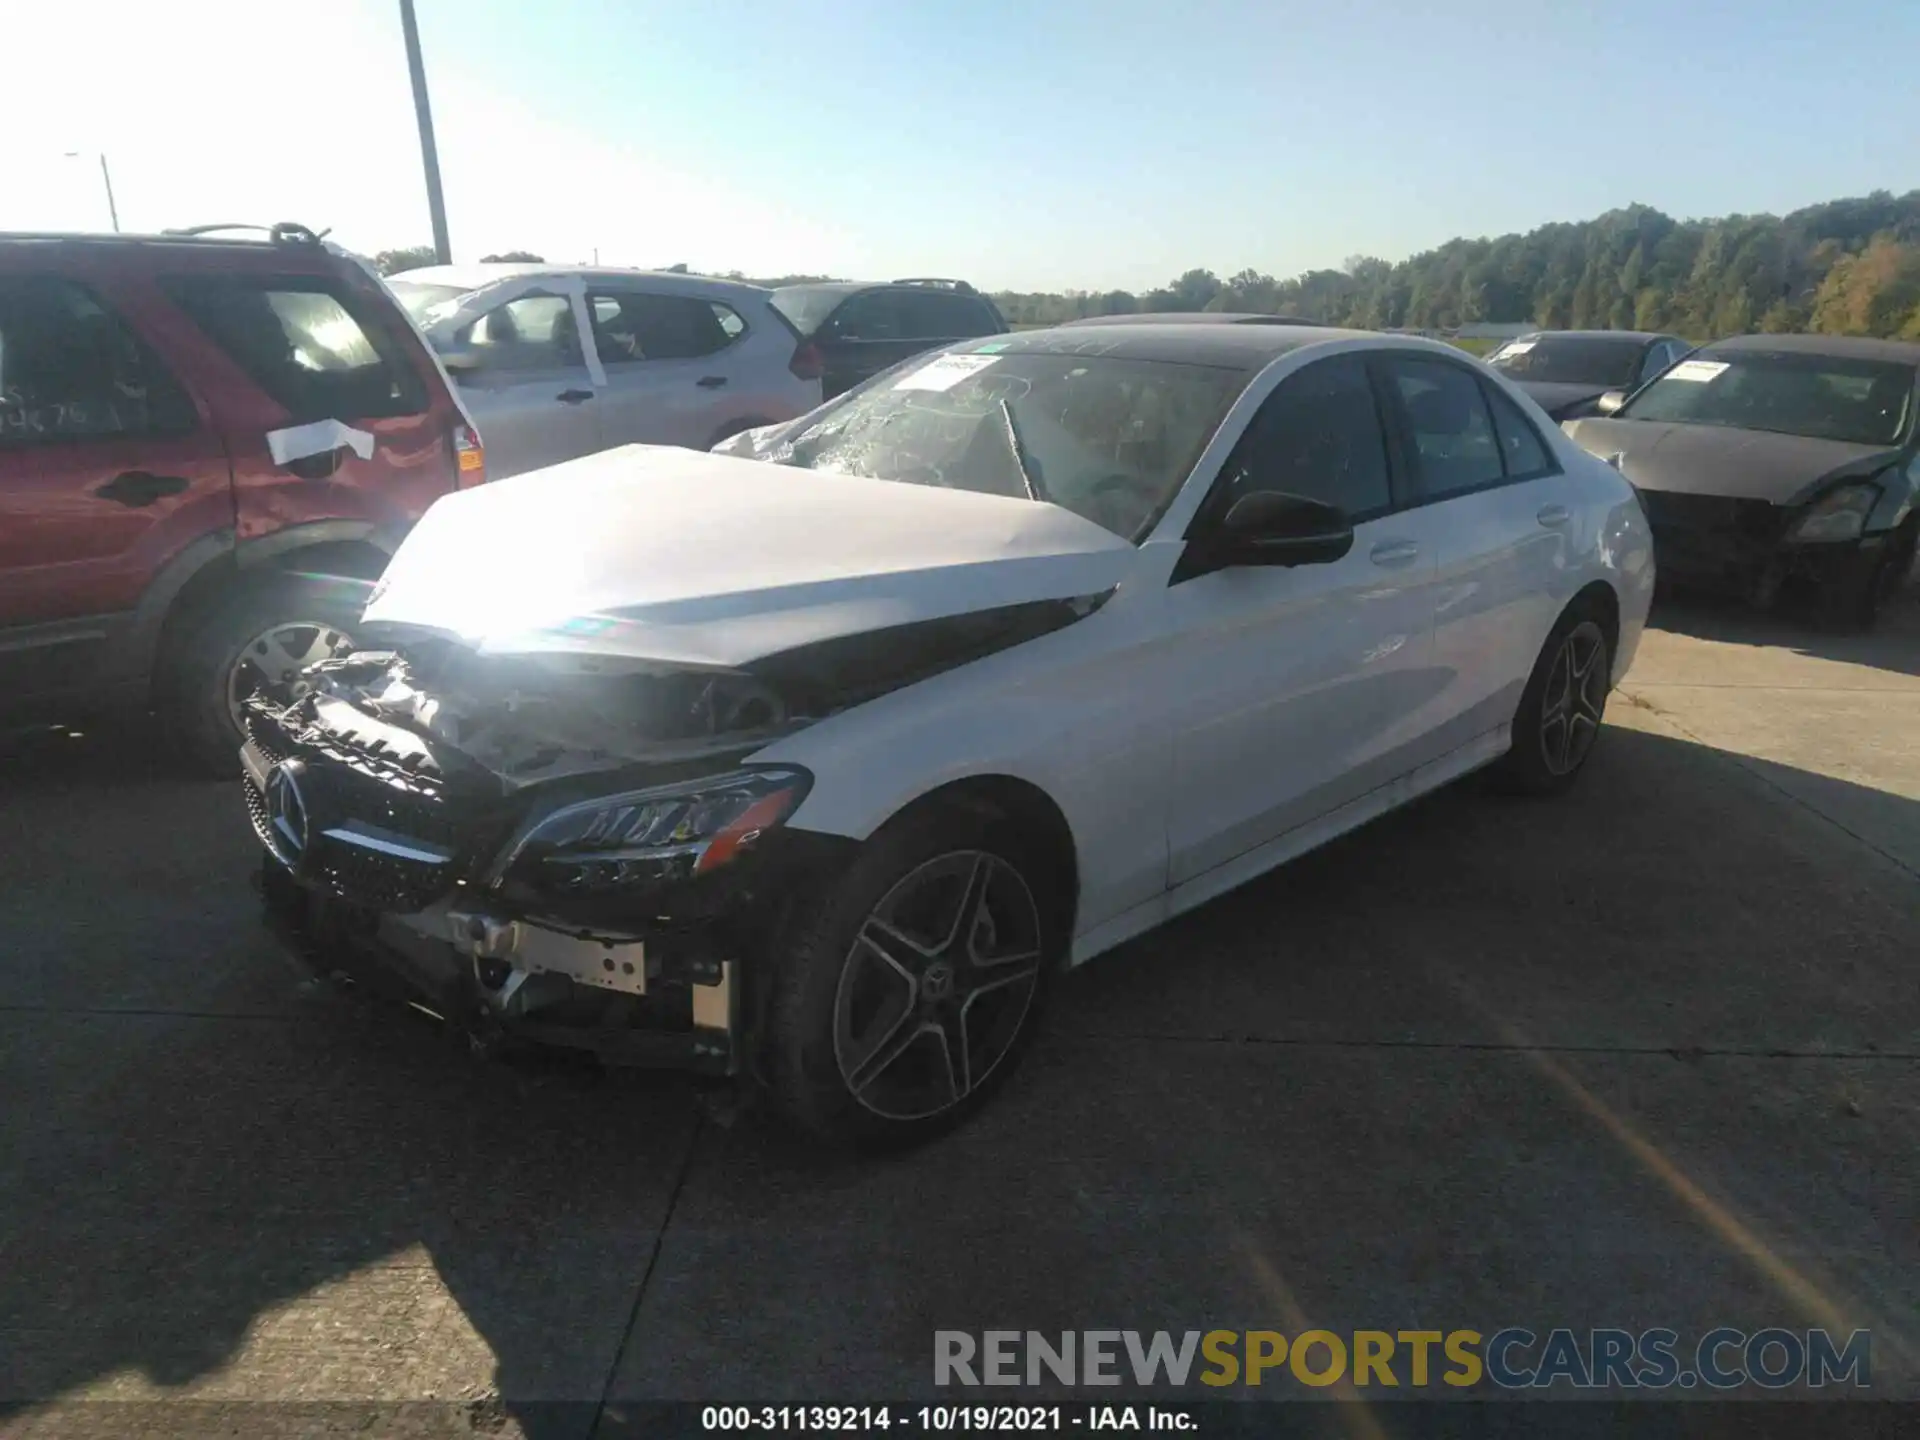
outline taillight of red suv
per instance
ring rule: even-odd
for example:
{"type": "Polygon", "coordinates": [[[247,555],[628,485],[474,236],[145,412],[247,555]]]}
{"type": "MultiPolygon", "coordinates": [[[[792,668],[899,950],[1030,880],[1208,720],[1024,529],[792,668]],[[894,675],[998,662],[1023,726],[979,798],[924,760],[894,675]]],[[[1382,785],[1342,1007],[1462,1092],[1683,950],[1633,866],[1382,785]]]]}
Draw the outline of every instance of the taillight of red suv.
{"type": "Polygon", "coordinates": [[[817,380],[822,378],[825,368],[824,356],[820,349],[810,341],[803,341],[795,350],[789,364],[790,373],[803,380],[817,380]]]}
{"type": "Polygon", "coordinates": [[[451,433],[451,440],[456,462],[456,489],[473,488],[486,482],[484,445],[477,430],[464,422],[455,425],[451,433]]]}

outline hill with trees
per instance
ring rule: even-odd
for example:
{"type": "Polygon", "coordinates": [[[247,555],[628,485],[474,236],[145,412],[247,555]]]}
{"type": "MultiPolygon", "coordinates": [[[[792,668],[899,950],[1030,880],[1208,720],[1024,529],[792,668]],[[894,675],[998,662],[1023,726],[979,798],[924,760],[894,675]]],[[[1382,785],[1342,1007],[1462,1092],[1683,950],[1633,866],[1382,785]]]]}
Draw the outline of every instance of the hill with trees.
{"type": "Polygon", "coordinates": [[[1735,333],[1803,331],[1920,338],[1920,190],[1897,197],[1885,191],[1799,209],[1785,216],[1749,215],[1682,221],[1643,205],[1491,239],[1457,239],[1398,263],[1357,255],[1342,266],[1280,279],[1249,269],[1225,278],[1197,268],[1150,292],[999,293],[994,297],[1011,323],[1043,324],[1101,314],[1205,310],[1288,314],[1325,323],[1372,328],[1448,329],[1475,322],[1536,324],[1544,328],[1631,328],[1672,331],[1700,341],[1735,333]]]}

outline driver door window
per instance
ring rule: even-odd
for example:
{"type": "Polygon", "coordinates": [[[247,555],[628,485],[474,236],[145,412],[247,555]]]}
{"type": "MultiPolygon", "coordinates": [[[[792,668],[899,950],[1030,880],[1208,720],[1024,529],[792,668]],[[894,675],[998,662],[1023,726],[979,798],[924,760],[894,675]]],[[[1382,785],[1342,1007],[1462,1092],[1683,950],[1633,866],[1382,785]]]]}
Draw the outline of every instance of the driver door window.
{"type": "Polygon", "coordinates": [[[1336,506],[1357,522],[1385,513],[1393,505],[1390,472],[1379,412],[1363,359],[1356,355],[1321,361],[1288,378],[1262,406],[1226,465],[1221,515],[1247,492],[1269,490],[1296,494],[1336,506]]]}
{"type": "Polygon", "coordinates": [[[456,340],[472,359],[476,370],[483,372],[520,371],[561,371],[583,364],[577,328],[568,296],[535,291],[486,312],[460,333],[456,340]]]}

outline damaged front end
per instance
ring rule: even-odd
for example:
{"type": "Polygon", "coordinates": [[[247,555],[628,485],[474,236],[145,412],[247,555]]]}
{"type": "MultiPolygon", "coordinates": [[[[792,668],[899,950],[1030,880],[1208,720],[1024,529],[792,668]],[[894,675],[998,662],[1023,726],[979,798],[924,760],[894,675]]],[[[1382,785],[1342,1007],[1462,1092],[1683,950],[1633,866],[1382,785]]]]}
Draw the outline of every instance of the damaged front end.
{"type": "Polygon", "coordinates": [[[801,767],[753,759],[779,738],[891,692],[1075,623],[1108,596],[1028,602],[840,636],[766,656],[743,670],[707,670],[570,654],[483,655],[446,637],[418,636],[394,651],[362,652],[312,668],[308,693],[289,706],[256,697],[246,705],[245,788],[251,823],[265,851],[262,888],[274,930],[314,968],[378,982],[397,977],[417,1004],[479,1036],[507,1035],[589,1049],[610,1061],[736,1072],[759,995],[746,989],[765,968],[794,898],[822,893],[852,856],[855,840],[787,826],[814,781],[801,767]]]}
{"type": "Polygon", "coordinates": [[[311,692],[291,706],[249,702],[243,762],[250,819],[265,850],[262,888],[273,928],[319,970],[402,981],[418,1004],[477,1035],[509,1035],[589,1049],[611,1061],[732,1072],[741,1063],[741,974],[775,929],[784,900],[843,865],[851,841],[782,828],[811,783],[797,767],[743,764],[752,752],[802,723],[765,684],[745,674],[595,669],[478,657],[451,643],[427,641],[402,653],[363,653],[318,667],[311,692]]]}

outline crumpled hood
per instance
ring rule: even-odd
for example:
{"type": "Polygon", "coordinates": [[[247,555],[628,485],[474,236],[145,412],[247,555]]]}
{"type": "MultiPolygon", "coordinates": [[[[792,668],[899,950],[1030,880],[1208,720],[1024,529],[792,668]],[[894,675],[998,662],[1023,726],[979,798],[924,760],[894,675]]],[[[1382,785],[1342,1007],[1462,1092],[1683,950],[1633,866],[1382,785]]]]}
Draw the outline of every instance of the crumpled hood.
{"type": "Polygon", "coordinates": [[[734,668],[808,643],[1020,603],[1105,594],[1129,574],[1138,554],[1128,541],[1058,506],[1021,499],[837,475],[667,447],[629,446],[444,497],[427,512],[397,552],[366,608],[364,620],[450,635],[482,654],[605,656],[675,666],[734,668]]]}
{"type": "Polygon", "coordinates": [[[1794,504],[1820,482],[1845,473],[1870,473],[1894,456],[1888,448],[1727,427],[1608,418],[1586,418],[1567,423],[1565,432],[1584,449],[1600,458],[1622,453],[1621,471],[1634,486],[1648,490],[1762,500],[1781,505],[1794,504]]]}
{"type": "Polygon", "coordinates": [[[1590,403],[1611,387],[1596,384],[1534,381],[1521,381],[1513,382],[1551,416],[1558,418],[1557,412],[1578,405],[1590,403]]]}

